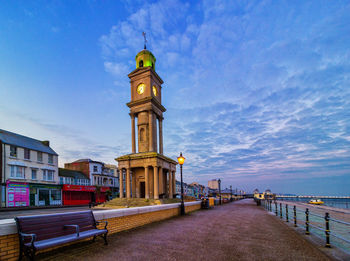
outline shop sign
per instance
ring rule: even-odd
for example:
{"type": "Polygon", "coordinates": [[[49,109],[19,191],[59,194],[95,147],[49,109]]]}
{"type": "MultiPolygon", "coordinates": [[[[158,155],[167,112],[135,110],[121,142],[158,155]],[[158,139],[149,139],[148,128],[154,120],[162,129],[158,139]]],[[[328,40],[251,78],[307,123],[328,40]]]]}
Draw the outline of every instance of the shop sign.
{"type": "Polygon", "coordinates": [[[10,207],[20,207],[29,206],[29,185],[26,183],[19,183],[7,182],[7,206],[10,207]]]}
{"type": "Polygon", "coordinates": [[[62,190],[65,191],[80,191],[91,192],[95,192],[96,188],[97,187],[92,186],[88,186],[74,185],[64,184],[62,190]]]}
{"type": "Polygon", "coordinates": [[[32,188],[36,188],[51,189],[61,189],[61,186],[59,185],[54,185],[38,184],[30,184],[31,189],[32,188]]]}

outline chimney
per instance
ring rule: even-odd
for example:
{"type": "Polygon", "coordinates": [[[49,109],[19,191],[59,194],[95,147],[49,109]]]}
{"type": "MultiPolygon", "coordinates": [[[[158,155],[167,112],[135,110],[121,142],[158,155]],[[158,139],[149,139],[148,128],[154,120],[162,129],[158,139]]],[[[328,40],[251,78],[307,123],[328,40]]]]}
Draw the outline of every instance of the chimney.
{"type": "Polygon", "coordinates": [[[50,142],[47,140],[43,141],[41,141],[43,145],[47,146],[48,148],[50,146],[50,142]]]}

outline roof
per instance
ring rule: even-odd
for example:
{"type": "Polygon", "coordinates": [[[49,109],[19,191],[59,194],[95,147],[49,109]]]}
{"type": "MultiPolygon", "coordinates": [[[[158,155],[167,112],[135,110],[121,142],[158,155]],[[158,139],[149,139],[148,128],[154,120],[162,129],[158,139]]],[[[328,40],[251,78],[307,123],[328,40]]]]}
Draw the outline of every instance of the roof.
{"type": "Polygon", "coordinates": [[[83,173],[79,171],[66,169],[62,168],[59,168],[59,176],[64,177],[70,177],[78,179],[88,179],[83,173]]]}
{"type": "Polygon", "coordinates": [[[83,162],[96,163],[98,163],[104,165],[104,163],[102,162],[96,161],[89,159],[80,159],[78,160],[77,160],[71,163],[83,162]]]}
{"type": "Polygon", "coordinates": [[[51,154],[58,155],[51,147],[44,145],[42,141],[38,140],[25,136],[0,129],[0,139],[3,143],[16,146],[34,150],[43,152],[51,154]]]}

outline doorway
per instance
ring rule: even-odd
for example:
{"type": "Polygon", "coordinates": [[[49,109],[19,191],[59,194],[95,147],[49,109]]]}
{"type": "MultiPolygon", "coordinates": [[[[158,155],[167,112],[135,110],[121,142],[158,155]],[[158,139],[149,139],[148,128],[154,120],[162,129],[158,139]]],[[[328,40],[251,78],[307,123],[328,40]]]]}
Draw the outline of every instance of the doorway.
{"type": "Polygon", "coordinates": [[[140,198],[145,198],[145,182],[140,182],[140,198]]]}

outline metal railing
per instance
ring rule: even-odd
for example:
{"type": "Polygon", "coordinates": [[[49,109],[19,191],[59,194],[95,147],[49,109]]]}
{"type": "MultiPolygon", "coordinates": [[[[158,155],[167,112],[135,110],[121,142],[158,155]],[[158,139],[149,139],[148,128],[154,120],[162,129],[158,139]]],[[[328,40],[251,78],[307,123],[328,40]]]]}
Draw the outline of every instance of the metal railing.
{"type": "MultiPolygon", "coordinates": [[[[342,220],[335,219],[330,217],[330,215],[327,211],[324,216],[314,213],[310,212],[309,208],[306,208],[305,211],[299,209],[294,205],[291,209],[288,203],[279,203],[275,201],[271,200],[261,200],[261,205],[268,211],[273,213],[282,220],[284,219],[288,223],[290,219],[289,208],[293,214],[292,218],[294,227],[299,227],[305,228],[305,234],[309,235],[311,229],[324,233],[325,237],[325,247],[331,248],[331,244],[330,240],[332,236],[333,237],[338,239],[345,243],[350,244],[350,240],[340,235],[335,233],[335,224],[341,224],[346,226],[345,231],[343,228],[338,230],[348,235],[350,232],[350,223],[346,222],[342,220]],[[331,234],[330,226],[330,222],[334,228],[331,234]],[[314,219],[311,223],[311,217],[314,217],[314,219]]],[[[320,234],[316,233],[314,234],[320,237],[320,234]]]]}

